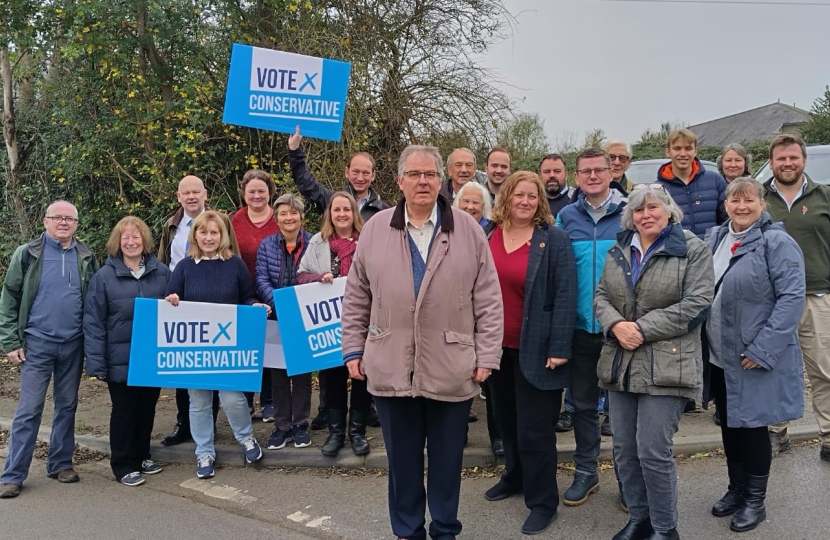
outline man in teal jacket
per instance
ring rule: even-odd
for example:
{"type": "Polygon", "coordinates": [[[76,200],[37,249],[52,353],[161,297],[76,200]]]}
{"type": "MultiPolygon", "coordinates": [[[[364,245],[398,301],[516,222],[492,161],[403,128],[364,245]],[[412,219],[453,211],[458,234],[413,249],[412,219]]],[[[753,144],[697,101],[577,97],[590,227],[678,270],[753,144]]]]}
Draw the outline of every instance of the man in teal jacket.
{"type": "Polygon", "coordinates": [[[573,484],[564,494],[563,501],[568,507],[584,504],[590,494],[599,490],[598,459],[600,447],[600,429],[597,405],[600,394],[597,372],[597,366],[603,344],[602,329],[594,315],[593,302],[596,287],[602,273],[607,252],[614,243],[616,236],[621,230],[620,221],[627,200],[619,191],[611,189],[611,165],[607,153],[597,149],[588,149],[581,152],[577,158],[576,173],[581,192],[576,202],[563,208],[558,215],[556,224],[570,234],[575,255],[578,279],[577,313],[570,365],[570,390],[574,406],[573,421],[576,444],[574,455],[576,469],[573,484]]]}
{"type": "Polygon", "coordinates": [[[0,481],[0,498],[17,497],[30,467],[49,383],[54,373],[54,411],[46,474],[62,483],[78,482],[79,478],[73,467],[75,413],[83,361],[83,344],[82,325],[83,301],[89,281],[98,268],[95,257],[86,245],[74,238],[78,222],[77,208],[65,201],[57,201],[48,206],[43,222],[46,231],[39,237],[17,248],[12,257],[0,295],[0,346],[7,354],[10,361],[20,366],[20,395],[9,438],[8,454],[0,481]]]}

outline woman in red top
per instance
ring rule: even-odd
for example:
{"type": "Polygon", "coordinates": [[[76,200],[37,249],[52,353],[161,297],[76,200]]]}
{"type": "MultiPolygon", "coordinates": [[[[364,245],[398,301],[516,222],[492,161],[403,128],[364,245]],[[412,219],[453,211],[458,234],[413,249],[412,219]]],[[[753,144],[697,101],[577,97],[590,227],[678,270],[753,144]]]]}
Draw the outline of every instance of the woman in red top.
{"type": "MultiPolygon", "coordinates": [[[[255,280],[255,265],[258,247],[264,238],[277,233],[279,229],[270,203],[276,192],[276,186],[270,174],[266,171],[254,169],[246,172],[238,186],[238,192],[245,205],[231,215],[231,225],[239,246],[240,255],[253,279],[255,280]]],[[[270,368],[264,368],[263,373],[263,383],[261,388],[260,397],[264,422],[274,422],[274,412],[271,388],[270,368]]],[[[249,409],[252,415],[254,411],[254,392],[245,392],[249,409]]]]}
{"type": "Polygon", "coordinates": [[[496,226],[489,241],[500,283],[504,309],[504,333],[501,366],[488,380],[496,419],[504,444],[506,456],[506,470],[500,481],[486,492],[485,497],[493,502],[523,491],[526,505],[531,511],[522,528],[524,534],[537,534],[545,530],[556,517],[559,498],[556,476],[557,459],[555,426],[557,422],[563,390],[569,383],[568,365],[576,312],[576,271],[574,255],[568,234],[556,227],[545,198],[545,188],[538,176],[532,172],[520,171],[510,176],[502,187],[493,216],[496,226]]]}

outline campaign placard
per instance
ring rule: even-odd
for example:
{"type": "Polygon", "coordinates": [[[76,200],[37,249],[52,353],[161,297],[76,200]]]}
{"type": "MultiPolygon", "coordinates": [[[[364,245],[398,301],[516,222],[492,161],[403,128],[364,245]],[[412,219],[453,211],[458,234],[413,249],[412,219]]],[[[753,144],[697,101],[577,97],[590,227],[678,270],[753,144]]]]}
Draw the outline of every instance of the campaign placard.
{"type": "Polygon", "coordinates": [[[303,135],[335,141],[340,141],[351,67],[350,63],[237,44],[233,44],[232,54],[227,86],[223,122],[231,124],[293,134],[298,124],[303,135]]]}
{"type": "Polygon", "coordinates": [[[261,307],[189,302],[180,302],[177,307],[163,300],[136,298],[127,385],[137,386],[221,390],[259,391],[261,387],[266,325],[266,309],[261,307]]]}
{"type": "Polygon", "coordinates": [[[334,279],[332,284],[315,283],[280,289],[275,289],[273,293],[277,316],[283,341],[285,360],[289,376],[343,365],[341,339],[342,331],[340,322],[342,313],[342,302],[345,289],[346,277],[334,279]]]}

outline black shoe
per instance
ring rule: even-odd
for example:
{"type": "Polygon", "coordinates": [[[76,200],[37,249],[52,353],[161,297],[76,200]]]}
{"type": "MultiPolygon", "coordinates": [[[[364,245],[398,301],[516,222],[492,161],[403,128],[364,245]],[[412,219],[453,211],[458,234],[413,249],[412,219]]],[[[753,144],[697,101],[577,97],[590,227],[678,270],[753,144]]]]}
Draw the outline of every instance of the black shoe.
{"type": "Polygon", "coordinates": [[[596,493],[600,489],[598,474],[593,475],[581,474],[576,474],[572,484],[565,492],[563,498],[564,504],[568,506],[578,506],[586,502],[590,494],[596,493]]]}
{"type": "Polygon", "coordinates": [[[766,514],[764,502],[766,494],[769,475],[761,476],[757,476],[746,474],[745,505],[736,512],[730,524],[730,530],[737,532],[743,532],[755,529],[758,525],[766,519],[766,514]]]}
{"type": "Polygon", "coordinates": [[[696,404],[695,400],[691,399],[689,400],[688,400],[684,408],[683,413],[690,413],[695,411],[696,409],[696,404]]]}
{"type": "Polygon", "coordinates": [[[370,452],[371,448],[366,436],[366,431],[368,411],[359,411],[352,409],[350,413],[348,432],[352,449],[355,455],[360,456],[366,455],[370,452]]]}
{"type": "Polygon", "coordinates": [[[647,537],[647,540],[680,540],[680,536],[675,527],[669,531],[662,532],[654,531],[651,535],[647,537]]]}
{"type": "Polygon", "coordinates": [[[328,426],[329,421],[328,416],[328,410],[324,409],[318,410],[318,415],[313,419],[310,426],[312,431],[316,431],[324,429],[328,426]]]}
{"type": "Polygon", "coordinates": [[[562,411],[560,415],[557,423],[555,427],[555,432],[567,432],[573,430],[573,422],[572,413],[567,411],[562,411]]]}
{"type": "Polygon", "coordinates": [[[519,490],[510,489],[501,479],[497,484],[492,487],[485,492],[485,499],[492,502],[499,501],[508,498],[513,495],[520,493],[519,490]]]}
{"type": "Polygon", "coordinates": [[[345,446],[346,418],[346,411],[333,409],[327,411],[327,422],[329,433],[322,447],[321,451],[324,456],[333,457],[337,456],[339,450],[345,446]]]}
{"type": "Polygon", "coordinates": [[[650,520],[648,519],[640,522],[629,521],[627,525],[614,536],[611,540],[642,540],[650,537],[654,532],[650,520]]]}
{"type": "Polygon", "coordinates": [[[725,517],[733,514],[745,505],[745,486],[746,476],[745,471],[741,463],[727,461],[729,479],[728,492],[712,506],[712,514],[717,517],[725,517]]]}
{"type": "Polygon", "coordinates": [[[539,534],[548,529],[551,524],[557,517],[557,513],[554,513],[552,516],[547,514],[535,511],[533,510],[525,521],[521,529],[522,534],[533,535],[539,534]]]}
{"type": "Polygon", "coordinates": [[[600,431],[602,436],[608,437],[613,435],[610,423],[610,419],[608,415],[605,415],[604,419],[600,426],[600,431]]]}
{"type": "Polygon", "coordinates": [[[618,480],[619,494],[619,503],[620,507],[624,512],[628,513],[628,508],[624,495],[621,484],[618,480]]]}
{"type": "Polygon", "coordinates": [[[176,423],[172,432],[161,440],[161,444],[167,446],[177,445],[186,442],[191,441],[192,439],[189,426],[184,426],[180,423],[176,423]]]}
{"type": "Polygon", "coordinates": [[[377,428],[381,426],[380,420],[374,403],[371,403],[369,415],[367,421],[367,425],[371,427],[377,428]]]}
{"type": "Polygon", "coordinates": [[[713,415],[713,421],[717,426],[721,426],[721,420],[720,411],[716,409],[714,414],[713,415]]]}
{"type": "Polygon", "coordinates": [[[826,461],[830,462],[830,446],[822,445],[820,452],[820,459],[826,461]]]}
{"type": "Polygon", "coordinates": [[[505,450],[503,440],[499,438],[492,440],[491,445],[492,452],[494,456],[501,457],[505,455],[505,450]]]}

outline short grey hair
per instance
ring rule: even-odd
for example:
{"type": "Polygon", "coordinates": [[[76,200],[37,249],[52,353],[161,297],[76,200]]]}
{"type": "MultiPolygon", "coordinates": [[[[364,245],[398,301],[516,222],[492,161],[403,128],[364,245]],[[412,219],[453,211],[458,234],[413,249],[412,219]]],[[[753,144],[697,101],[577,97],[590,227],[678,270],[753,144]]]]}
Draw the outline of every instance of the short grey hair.
{"type": "Polygon", "coordinates": [[[751,169],[750,170],[752,157],[743,145],[736,143],[731,143],[724,147],[716,160],[717,168],[720,174],[725,177],[723,169],[723,159],[726,153],[731,150],[734,151],[745,160],[745,168],[741,176],[745,177],[749,176],[751,169]]]}
{"type": "Polygon", "coordinates": [[[47,208],[44,216],[49,216],[52,208],[55,204],[59,204],[61,203],[68,204],[74,208],[75,212],[75,218],[78,219],[79,213],[77,207],[73,204],[68,201],[64,200],[56,200],[51,203],[47,208]]]}
{"type": "Polygon", "coordinates": [[[621,140],[616,139],[612,139],[602,144],[601,148],[604,152],[608,153],[612,146],[620,145],[625,147],[628,157],[631,158],[632,156],[632,150],[631,145],[621,140]]]}
{"type": "Polygon", "coordinates": [[[275,212],[277,212],[278,207],[282,205],[287,205],[292,208],[297,210],[300,213],[301,217],[304,217],[304,209],[305,205],[302,199],[296,195],[291,193],[287,193],[280,196],[275,202],[273,207],[275,212]]]}
{"type": "Polygon", "coordinates": [[[758,197],[760,201],[765,201],[763,184],[753,178],[748,176],[743,176],[738,178],[737,178],[728,184],[726,192],[726,198],[728,199],[735,195],[744,195],[749,194],[758,197]]]}
{"type": "Polygon", "coordinates": [[[457,194],[453,203],[453,207],[460,207],[460,203],[464,190],[474,190],[481,196],[483,204],[482,205],[482,217],[486,219],[490,219],[492,208],[492,203],[490,195],[485,187],[477,182],[471,181],[473,182],[468,182],[461,186],[457,194]]]}
{"type": "Polygon", "coordinates": [[[472,156],[473,160],[474,167],[477,167],[476,158],[475,153],[471,150],[465,147],[457,148],[450,153],[447,159],[447,166],[451,166],[453,162],[453,157],[457,152],[461,151],[468,152],[472,156]]]}
{"type": "Polygon", "coordinates": [[[683,212],[673,200],[671,196],[665,188],[659,189],[652,189],[650,184],[643,188],[632,191],[628,197],[628,202],[624,209],[621,221],[621,228],[625,230],[636,230],[633,219],[633,213],[638,210],[643,209],[649,200],[653,200],[660,203],[665,211],[670,214],[670,222],[681,223],[683,218],[683,212]]]}
{"type": "Polygon", "coordinates": [[[445,176],[443,161],[439,149],[433,146],[415,145],[408,145],[402,152],[398,161],[398,177],[403,178],[405,170],[406,161],[410,156],[418,154],[423,154],[434,159],[438,173],[442,183],[444,182],[445,176]]]}

